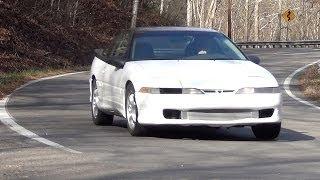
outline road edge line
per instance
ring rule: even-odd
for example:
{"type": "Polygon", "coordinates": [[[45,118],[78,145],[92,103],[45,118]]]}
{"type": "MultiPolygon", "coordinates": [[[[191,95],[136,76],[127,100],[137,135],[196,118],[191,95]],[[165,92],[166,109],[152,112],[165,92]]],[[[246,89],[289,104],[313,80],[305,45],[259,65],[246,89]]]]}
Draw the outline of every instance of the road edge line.
{"type": "Polygon", "coordinates": [[[319,60],[312,63],[306,65],[296,70],[288,76],[285,80],[283,85],[286,92],[289,96],[297,101],[306,105],[314,108],[320,110],[320,107],[315,105],[310,102],[306,100],[304,100],[296,96],[291,92],[290,87],[291,82],[295,75],[296,75],[300,72],[309,67],[318,63],[320,63],[320,60],[319,60]]]}
{"type": "Polygon", "coordinates": [[[8,95],[4,98],[0,100],[0,121],[10,129],[21,135],[39,142],[44,144],[55,148],[58,149],[72,153],[78,154],[82,153],[82,152],[71,149],[59,144],[44,138],[16,123],[16,119],[8,112],[7,108],[7,104],[12,95],[17,91],[30,85],[39,82],[56,78],[72,75],[88,72],[89,71],[82,71],[80,72],[68,73],[59,75],[51,76],[30,81],[16,89],[10,94],[8,95]]]}

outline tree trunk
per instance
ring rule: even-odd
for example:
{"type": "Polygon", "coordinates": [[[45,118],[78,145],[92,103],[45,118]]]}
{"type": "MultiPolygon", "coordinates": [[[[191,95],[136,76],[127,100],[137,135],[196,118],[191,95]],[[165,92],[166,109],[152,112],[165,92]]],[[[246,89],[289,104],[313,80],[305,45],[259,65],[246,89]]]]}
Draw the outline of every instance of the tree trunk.
{"type": "Polygon", "coordinates": [[[228,11],[227,9],[228,13],[227,11],[228,15],[228,21],[227,19],[228,23],[228,36],[231,40],[232,38],[232,16],[231,18],[232,14],[231,12],[232,4],[232,0],[228,0],[228,9],[227,7],[228,11]]]}
{"type": "Polygon", "coordinates": [[[216,10],[217,10],[217,0],[212,0],[209,8],[209,12],[206,14],[208,14],[205,22],[205,27],[209,28],[210,27],[212,26],[212,20],[214,19],[216,10]]]}
{"type": "Polygon", "coordinates": [[[195,4],[194,2],[195,14],[196,20],[198,23],[197,22],[198,26],[202,27],[201,26],[201,22],[202,18],[201,19],[200,5],[200,3],[201,5],[200,0],[194,0],[195,4]]]}
{"type": "Polygon", "coordinates": [[[197,12],[198,14],[197,7],[197,3],[196,5],[197,1],[196,3],[197,0],[192,0],[192,5],[193,19],[192,18],[193,22],[193,25],[196,25],[197,23],[197,12]]]}
{"type": "Polygon", "coordinates": [[[60,1],[62,0],[58,0],[58,4],[57,11],[60,11],[60,1]]]}
{"type": "Polygon", "coordinates": [[[306,7],[308,10],[306,10],[305,11],[305,20],[304,18],[305,27],[304,25],[305,31],[304,35],[305,34],[304,40],[306,40],[310,38],[309,33],[310,29],[309,26],[312,25],[308,22],[309,20],[309,12],[308,11],[310,10],[308,9],[310,8],[306,7]]]}
{"type": "Polygon", "coordinates": [[[320,36],[320,32],[319,28],[320,24],[320,12],[317,12],[317,18],[318,16],[317,20],[316,24],[317,22],[317,36],[316,36],[319,41],[320,36]]]}
{"type": "Polygon", "coordinates": [[[303,19],[302,34],[302,40],[305,40],[306,39],[307,23],[306,18],[307,20],[307,14],[306,5],[306,1],[304,0],[302,0],[302,7],[303,19]]]}
{"type": "Polygon", "coordinates": [[[75,6],[73,14],[72,26],[74,27],[75,26],[75,22],[77,14],[79,4],[79,0],[77,0],[75,4],[75,6]]]}
{"type": "Polygon", "coordinates": [[[192,11],[193,13],[192,8],[192,0],[187,0],[187,26],[191,26],[192,24],[192,11]]]}
{"type": "Polygon", "coordinates": [[[50,10],[52,10],[54,4],[54,0],[51,0],[50,6],[50,10]]]}
{"type": "Polygon", "coordinates": [[[200,16],[199,15],[200,23],[200,28],[204,27],[204,22],[205,24],[204,19],[205,12],[204,14],[205,3],[205,0],[201,0],[200,9],[200,14],[199,12],[200,16]]]}
{"type": "Polygon", "coordinates": [[[255,1],[254,12],[254,19],[255,17],[254,22],[254,40],[257,41],[259,40],[259,4],[261,1],[262,0],[257,0],[255,1]]]}
{"type": "Polygon", "coordinates": [[[277,41],[281,41],[281,37],[282,25],[282,0],[278,0],[278,14],[279,12],[278,17],[278,28],[277,26],[278,30],[277,37],[277,41]]]}
{"type": "Polygon", "coordinates": [[[250,37],[249,30],[249,0],[246,0],[245,5],[245,41],[247,41],[248,43],[249,39],[249,35],[250,37]]]}
{"type": "Polygon", "coordinates": [[[131,28],[135,28],[136,26],[138,12],[139,0],[133,0],[133,6],[132,15],[131,28]]]}
{"type": "Polygon", "coordinates": [[[161,0],[160,7],[160,15],[162,15],[164,7],[164,0],[161,0]]]}

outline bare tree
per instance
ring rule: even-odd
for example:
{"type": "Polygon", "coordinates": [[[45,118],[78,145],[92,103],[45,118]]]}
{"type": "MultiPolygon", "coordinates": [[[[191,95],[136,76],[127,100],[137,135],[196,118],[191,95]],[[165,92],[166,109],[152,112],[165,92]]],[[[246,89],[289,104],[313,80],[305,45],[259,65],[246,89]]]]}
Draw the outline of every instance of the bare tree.
{"type": "Polygon", "coordinates": [[[74,10],[73,13],[72,26],[75,26],[75,22],[76,18],[79,5],[79,0],[77,0],[75,4],[74,10]]]}
{"type": "Polygon", "coordinates": [[[188,0],[186,1],[187,5],[187,25],[189,26],[194,25],[192,26],[207,27],[212,27],[212,23],[216,14],[216,12],[218,4],[218,0],[188,0]]]}
{"type": "Polygon", "coordinates": [[[138,11],[139,4],[139,0],[133,0],[133,4],[132,15],[131,28],[135,28],[136,26],[138,11]]]}
{"type": "Polygon", "coordinates": [[[164,9],[164,0],[159,0],[161,1],[160,4],[160,14],[162,14],[164,9]]]}
{"type": "Polygon", "coordinates": [[[277,41],[281,41],[281,37],[282,25],[282,0],[278,0],[278,23],[277,30],[278,32],[277,37],[277,41]]]}
{"type": "MultiPolygon", "coordinates": [[[[257,41],[271,41],[275,40],[280,41],[286,39],[286,27],[288,28],[288,36],[291,40],[310,39],[318,39],[320,36],[320,0],[237,0],[232,0],[232,29],[233,39],[236,41],[248,41],[252,40],[257,41]],[[295,20],[288,22],[289,26],[286,25],[282,17],[282,13],[288,9],[293,10],[296,16],[295,20]]],[[[183,20],[185,25],[219,29],[226,34],[228,29],[227,24],[228,20],[226,11],[228,7],[228,0],[164,0],[164,13],[171,13],[176,9],[183,8],[183,20]],[[174,4],[171,2],[179,2],[180,2],[174,4]]],[[[161,1],[157,0],[159,5],[161,1]]]]}
{"type": "Polygon", "coordinates": [[[303,21],[302,32],[302,39],[305,39],[307,29],[306,25],[307,27],[307,22],[306,20],[307,16],[306,5],[306,1],[304,0],[302,0],[302,11],[304,22],[303,21]]]}
{"type": "Polygon", "coordinates": [[[244,26],[245,30],[245,40],[248,41],[249,41],[249,0],[246,0],[245,5],[245,28],[244,26]]]}
{"type": "Polygon", "coordinates": [[[187,19],[186,17],[187,21],[187,26],[191,26],[192,24],[192,12],[193,14],[192,5],[192,0],[187,0],[187,19]]]}
{"type": "Polygon", "coordinates": [[[254,12],[254,40],[257,41],[259,40],[259,3],[263,0],[257,0],[255,1],[254,12]]]}
{"type": "Polygon", "coordinates": [[[217,7],[217,0],[212,0],[210,4],[208,13],[207,18],[205,22],[205,27],[210,27],[211,25],[211,23],[213,19],[215,16],[216,11],[217,7]]]}
{"type": "Polygon", "coordinates": [[[204,27],[204,12],[205,8],[204,10],[205,6],[205,0],[200,0],[198,1],[199,3],[198,7],[200,8],[197,9],[199,9],[198,13],[200,26],[201,28],[204,27]],[[200,5],[200,7],[199,6],[200,5]]]}
{"type": "Polygon", "coordinates": [[[54,0],[51,0],[50,5],[51,10],[52,9],[54,4],[54,0]]]}

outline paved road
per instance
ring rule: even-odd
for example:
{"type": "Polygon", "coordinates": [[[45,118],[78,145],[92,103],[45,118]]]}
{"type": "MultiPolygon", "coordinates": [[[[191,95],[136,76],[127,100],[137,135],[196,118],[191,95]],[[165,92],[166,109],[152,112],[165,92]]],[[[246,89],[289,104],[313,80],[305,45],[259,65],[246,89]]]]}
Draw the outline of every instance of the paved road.
{"type": "MultiPolygon", "coordinates": [[[[88,178],[105,179],[181,179],[204,179],[208,178],[243,179],[251,178],[274,179],[286,178],[291,179],[319,179],[320,175],[320,111],[302,104],[284,94],[283,121],[283,128],[278,141],[257,141],[249,128],[216,129],[203,127],[191,128],[164,127],[150,130],[147,137],[133,137],[127,132],[124,119],[117,118],[113,126],[95,126],[91,123],[88,99],[88,73],[83,73],[40,82],[26,87],[16,92],[9,102],[8,111],[16,118],[17,123],[43,137],[69,148],[83,152],[79,155],[53,148],[21,136],[0,123],[0,179],[7,178],[41,178],[46,177],[63,179],[68,178],[84,179],[88,178]]],[[[320,51],[308,49],[260,49],[247,51],[251,54],[259,54],[262,59],[262,65],[272,72],[281,84],[287,76],[300,67],[320,59],[320,51]]]]}

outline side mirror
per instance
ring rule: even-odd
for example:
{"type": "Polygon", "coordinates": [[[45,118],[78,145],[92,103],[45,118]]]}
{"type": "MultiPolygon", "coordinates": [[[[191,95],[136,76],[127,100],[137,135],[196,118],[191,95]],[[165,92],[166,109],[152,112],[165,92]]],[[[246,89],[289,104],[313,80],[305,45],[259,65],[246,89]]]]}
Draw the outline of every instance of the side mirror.
{"type": "Polygon", "coordinates": [[[105,61],[105,59],[107,56],[107,51],[104,49],[94,49],[94,56],[104,61],[105,61]]]}
{"type": "Polygon", "coordinates": [[[109,64],[118,68],[123,68],[126,62],[123,58],[115,57],[111,58],[106,62],[109,64]]]}
{"type": "Polygon", "coordinates": [[[102,55],[102,54],[104,50],[102,49],[94,49],[94,54],[97,55],[102,55]]]}
{"type": "Polygon", "coordinates": [[[117,56],[109,57],[108,56],[108,52],[104,49],[95,49],[94,52],[95,56],[101,60],[109,64],[118,68],[123,68],[126,62],[125,59],[122,58],[117,56]]]}
{"type": "Polygon", "coordinates": [[[248,59],[252,62],[256,64],[260,64],[261,60],[258,56],[255,56],[251,55],[247,57],[249,58],[248,59]]]}

